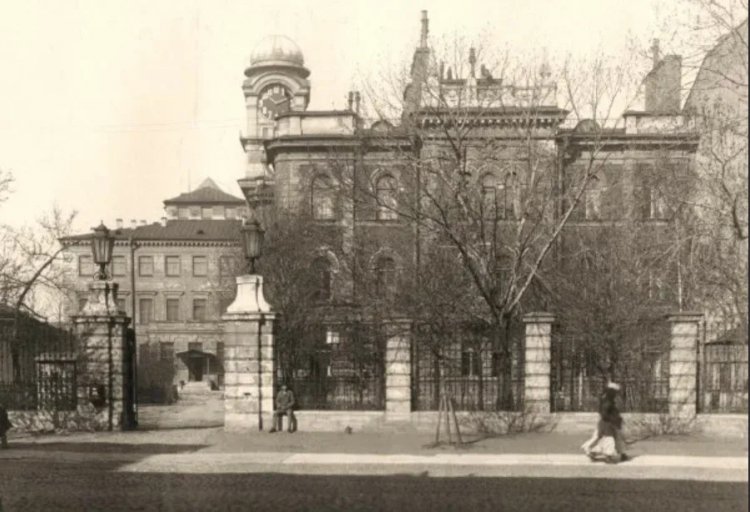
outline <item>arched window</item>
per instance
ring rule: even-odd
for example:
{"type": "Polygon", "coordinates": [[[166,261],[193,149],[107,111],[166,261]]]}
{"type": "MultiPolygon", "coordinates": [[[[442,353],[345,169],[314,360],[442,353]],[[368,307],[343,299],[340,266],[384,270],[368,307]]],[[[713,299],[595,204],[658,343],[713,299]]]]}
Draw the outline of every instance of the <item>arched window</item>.
{"type": "Polygon", "coordinates": [[[330,299],[331,295],[331,263],[326,257],[321,256],[314,259],[311,266],[311,275],[313,279],[312,284],[314,288],[314,299],[318,301],[325,301],[330,299]]]}
{"type": "Polygon", "coordinates": [[[396,263],[392,257],[379,257],[375,265],[375,277],[376,293],[378,297],[386,299],[390,298],[395,294],[396,288],[396,263]]]}
{"type": "Polygon", "coordinates": [[[500,218],[502,218],[502,209],[498,210],[497,196],[498,190],[497,180],[493,174],[485,174],[481,181],[481,205],[484,218],[494,218],[496,213],[496,212],[501,214],[500,218]]]}
{"type": "Polygon", "coordinates": [[[330,220],[335,218],[334,205],[334,190],[330,178],[324,175],[319,175],[312,180],[311,193],[312,215],[315,220],[330,220]]]}
{"type": "Polygon", "coordinates": [[[377,220],[395,220],[397,216],[396,208],[397,204],[396,198],[397,190],[396,180],[390,175],[383,175],[377,180],[376,185],[377,211],[377,220]]]}

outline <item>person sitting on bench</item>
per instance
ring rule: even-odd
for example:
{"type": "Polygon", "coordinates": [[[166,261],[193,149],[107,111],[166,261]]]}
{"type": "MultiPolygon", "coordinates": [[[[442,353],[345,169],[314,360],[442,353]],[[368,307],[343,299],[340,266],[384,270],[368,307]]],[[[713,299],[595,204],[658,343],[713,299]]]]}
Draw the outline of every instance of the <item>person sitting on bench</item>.
{"type": "Polygon", "coordinates": [[[288,416],[288,432],[292,433],[292,432],[296,431],[296,419],[294,415],[293,410],[295,404],[295,400],[293,392],[287,388],[286,384],[282,384],[275,400],[275,410],[273,416],[273,426],[269,433],[273,433],[279,430],[283,430],[282,416],[288,416]]]}

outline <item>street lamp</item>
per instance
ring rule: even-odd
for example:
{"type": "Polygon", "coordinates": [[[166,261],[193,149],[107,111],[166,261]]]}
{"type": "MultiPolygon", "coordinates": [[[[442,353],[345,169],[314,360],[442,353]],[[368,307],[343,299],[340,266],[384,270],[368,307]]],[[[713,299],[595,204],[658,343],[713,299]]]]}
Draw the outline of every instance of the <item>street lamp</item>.
{"type": "Polygon", "coordinates": [[[242,227],[242,235],[246,261],[249,274],[255,274],[255,262],[261,255],[264,236],[265,232],[261,227],[257,219],[245,222],[242,227]]]}
{"type": "Polygon", "coordinates": [[[91,244],[94,263],[99,265],[99,269],[94,276],[94,280],[107,280],[107,275],[105,267],[109,264],[112,258],[114,243],[114,237],[110,236],[110,231],[102,222],[99,226],[93,229],[94,234],[91,240],[91,244]]]}

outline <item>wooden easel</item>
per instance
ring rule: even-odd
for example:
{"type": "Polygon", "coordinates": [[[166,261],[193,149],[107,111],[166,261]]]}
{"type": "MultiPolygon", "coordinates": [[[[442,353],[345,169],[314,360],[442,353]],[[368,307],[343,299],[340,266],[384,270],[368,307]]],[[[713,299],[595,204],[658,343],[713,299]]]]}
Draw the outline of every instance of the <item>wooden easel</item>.
{"type": "Polygon", "coordinates": [[[453,404],[453,400],[444,393],[441,396],[439,408],[435,442],[435,446],[441,445],[440,444],[441,423],[445,420],[445,428],[449,444],[457,447],[462,446],[463,443],[458,421],[453,404]],[[454,443],[451,431],[451,422],[452,422],[455,430],[456,440],[454,443]]]}

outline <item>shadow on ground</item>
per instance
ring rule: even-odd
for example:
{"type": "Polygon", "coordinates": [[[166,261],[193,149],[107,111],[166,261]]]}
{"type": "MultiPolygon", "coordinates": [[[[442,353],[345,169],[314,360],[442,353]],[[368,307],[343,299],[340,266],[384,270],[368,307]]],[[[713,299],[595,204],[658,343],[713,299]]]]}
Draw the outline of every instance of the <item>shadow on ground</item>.
{"type": "Polygon", "coordinates": [[[28,450],[49,453],[53,452],[84,453],[142,454],[144,455],[188,453],[203,449],[207,445],[185,445],[153,443],[119,443],[97,442],[93,443],[79,442],[64,442],[66,441],[38,443],[18,441],[13,443],[12,448],[16,450],[28,450]]]}
{"type": "Polygon", "coordinates": [[[88,467],[57,467],[53,466],[35,472],[33,467],[0,468],[0,495],[7,510],[224,510],[344,510],[431,511],[454,510],[531,510],[622,511],[667,510],[724,512],[747,510],[747,483],[702,482],[666,480],[636,480],[529,478],[488,478],[484,477],[432,478],[427,472],[417,475],[366,476],[335,475],[329,476],[264,473],[252,474],[193,474],[119,473],[115,475],[106,470],[88,467]]]}

